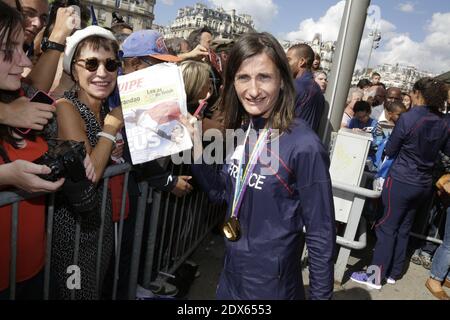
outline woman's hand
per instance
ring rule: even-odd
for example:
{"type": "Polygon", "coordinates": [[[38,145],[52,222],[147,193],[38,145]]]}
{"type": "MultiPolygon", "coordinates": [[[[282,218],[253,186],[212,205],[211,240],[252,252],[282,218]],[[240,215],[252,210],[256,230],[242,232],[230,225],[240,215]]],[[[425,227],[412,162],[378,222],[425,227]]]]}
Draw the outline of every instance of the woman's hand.
{"type": "Polygon", "coordinates": [[[195,139],[197,134],[200,132],[199,129],[198,125],[199,119],[195,117],[188,113],[187,112],[187,116],[181,115],[180,115],[178,120],[186,127],[190,135],[192,140],[194,140],[195,139]]]}
{"type": "Polygon", "coordinates": [[[0,123],[13,127],[14,127],[38,130],[42,130],[44,127],[53,116],[53,114],[56,110],[55,106],[36,102],[30,102],[28,98],[24,97],[21,97],[8,104],[1,104],[0,123]]]}
{"type": "Polygon", "coordinates": [[[203,46],[199,44],[194,49],[189,52],[183,53],[177,56],[183,60],[186,60],[191,59],[200,61],[201,60],[205,58],[209,55],[209,51],[203,46]]]}
{"type": "Polygon", "coordinates": [[[202,144],[202,135],[201,122],[195,117],[187,113],[187,116],[180,115],[179,120],[187,129],[193,142],[194,150],[193,155],[194,163],[198,163],[202,158],[202,153],[203,149],[202,144]]]}
{"type": "Polygon", "coordinates": [[[70,7],[64,7],[58,8],[55,21],[54,26],[50,35],[49,40],[62,44],[64,44],[67,37],[71,34],[73,30],[80,27],[80,17],[76,11],[73,7],[69,6],[70,7]]]}
{"type": "Polygon", "coordinates": [[[17,160],[10,163],[0,165],[0,185],[12,185],[29,193],[44,192],[53,192],[59,189],[63,184],[66,179],[62,178],[54,182],[45,180],[39,177],[38,174],[49,174],[52,170],[44,165],[40,165],[24,160],[17,160]]]}
{"type": "Polygon", "coordinates": [[[85,158],[83,163],[85,168],[86,173],[86,177],[92,182],[95,183],[96,179],[95,169],[93,164],[89,156],[89,154],[87,154],[85,158]]]}
{"type": "Polygon", "coordinates": [[[180,197],[184,196],[190,193],[193,189],[192,185],[187,182],[193,177],[189,176],[178,176],[178,179],[176,184],[172,190],[171,191],[175,196],[180,197]]]}
{"type": "Polygon", "coordinates": [[[436,183],[436,187],[438,188],[438,193],[444,191],[448,194],[450,194],[450,174],[443,174],[436,183]]]}
{"type": "Polygon", "coordinates": [[[112,152],[111,155],[113,158],[121,158],[123,154],[124,148],[124,143],[118,144],[116,143],[115,147],[112,152]]]}

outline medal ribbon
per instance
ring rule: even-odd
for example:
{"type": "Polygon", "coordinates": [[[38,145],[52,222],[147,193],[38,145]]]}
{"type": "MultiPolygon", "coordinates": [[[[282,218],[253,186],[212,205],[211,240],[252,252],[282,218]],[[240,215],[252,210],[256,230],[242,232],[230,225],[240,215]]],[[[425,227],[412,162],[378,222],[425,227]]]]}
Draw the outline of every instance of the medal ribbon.
{"type": "Polygon", "coordinates": [[[245,168],[244,172],[242,172],[242,163],[245,156],[245,151],[246,143],[249,133],[251,129],[251,124],[247,131],[246,137],[244,142],[242,154],[239,161],[239,166],[238,175],[236,181],[231,217],[238,218],[239,209],[244,195],[248,186],[249,181],[252,174],[256,165],[258,159],[264,147],[266,139],[268,135],[271,131],[271,129],[264,129],[260,135],[253,149],[245,168]]]}

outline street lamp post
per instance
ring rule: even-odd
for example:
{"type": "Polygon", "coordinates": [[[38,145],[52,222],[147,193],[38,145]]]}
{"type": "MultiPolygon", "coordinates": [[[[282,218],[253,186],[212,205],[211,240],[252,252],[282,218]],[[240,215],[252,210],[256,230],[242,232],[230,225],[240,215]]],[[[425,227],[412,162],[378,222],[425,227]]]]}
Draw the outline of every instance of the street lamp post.
{"type": "Polygon", "coordinates": [[[370,32],[369,35],[372,39],[370,50],[369,54],[368,59],[366,70],[366,74],[368,74],[369,67],[372,51],[373,49],[377,49],[379,47],[379,43],[381,39],[381,32],[376,29],[375,30],[370,32]]]}

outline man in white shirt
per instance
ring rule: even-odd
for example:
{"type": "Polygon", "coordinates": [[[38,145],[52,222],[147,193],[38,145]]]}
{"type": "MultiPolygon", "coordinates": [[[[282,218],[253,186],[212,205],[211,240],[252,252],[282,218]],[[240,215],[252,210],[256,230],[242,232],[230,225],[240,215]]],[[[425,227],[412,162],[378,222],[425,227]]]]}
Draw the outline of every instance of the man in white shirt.
{"type": "Polygon", "coordinates": [[[381,86],[372,86],[367,92],[364,98],[362,99],[368,102],[372,105],[372,108],[371,117],[375,119],[378,119],[384,109],[384,104],[386,96],[386,90],[381,86]]]}

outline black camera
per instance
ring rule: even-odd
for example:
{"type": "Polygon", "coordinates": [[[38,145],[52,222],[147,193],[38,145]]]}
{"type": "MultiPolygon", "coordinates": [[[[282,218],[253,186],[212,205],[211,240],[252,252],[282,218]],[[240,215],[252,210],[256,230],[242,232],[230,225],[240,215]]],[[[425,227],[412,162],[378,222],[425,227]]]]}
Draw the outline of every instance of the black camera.
{"type": "Polygon", "coordinates": [[[121,23],[125,23],[124,19],[123,18],[118,12],[114,11],[113,13],[112,11],[112,23],[115,24],[121,23]]]}
{"type": "Polygon", "coordinates": [[[84,165],[83,163],[86,156],[86,150],[83,142],[78,142],[71,140],[62,140],[48,139],[49,150],[44,155],[35,161],[35,163],[45,165],[51,169],[51,173],[47,174],[39,175],[43,179],[51,181],[55,181],[63,177],[66,177],[74,182],[78,182],[86,179],[86,175],[84,165]]]}

